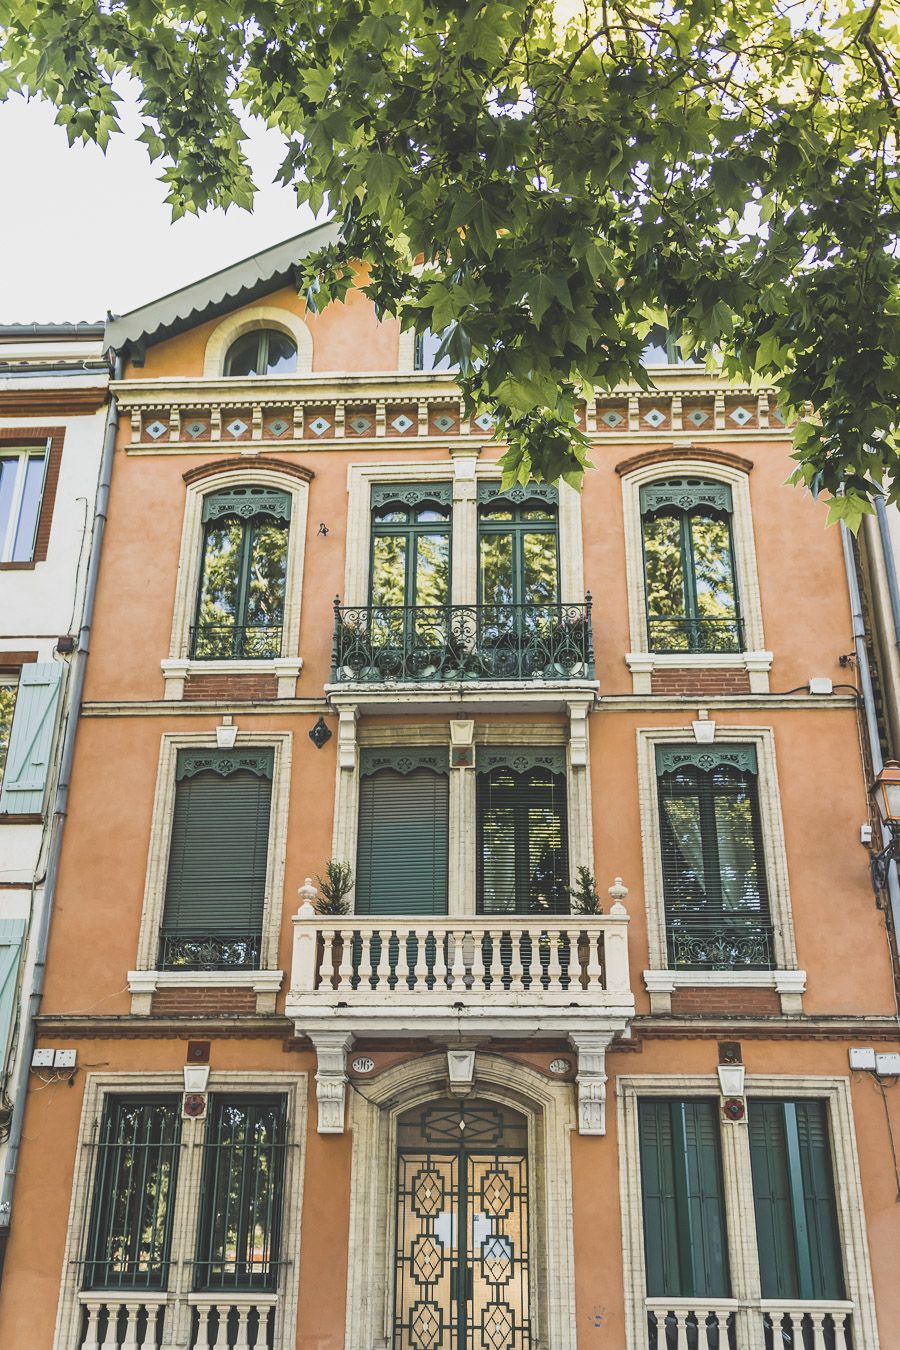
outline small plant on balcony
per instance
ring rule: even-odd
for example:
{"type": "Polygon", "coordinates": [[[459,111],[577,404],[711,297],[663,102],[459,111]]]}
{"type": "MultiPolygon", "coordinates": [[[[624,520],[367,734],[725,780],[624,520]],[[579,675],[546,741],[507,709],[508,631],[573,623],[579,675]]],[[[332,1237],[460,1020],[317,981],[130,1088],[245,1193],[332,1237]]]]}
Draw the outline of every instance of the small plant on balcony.
{"type": "Polygon", "coordinates": [[[324,915],[343,915],[349,913],[349,903],[346,898],[353,886],[353,872],[349,863],[331,859],[326,863],[324,876],[317,874],[315,879],[321,894],[315,903],[315,908],[318,913],[324,915]]]}
{"type": "Polygon", "coordinates": [[[572,913],[587,915],[593,914],[598,915],[603,912],[596,886],[595,878],[591,871],[585,866],[580,866],[577,870],[577,885],[573,888],[567,888],[572,899],[572,913]]]}

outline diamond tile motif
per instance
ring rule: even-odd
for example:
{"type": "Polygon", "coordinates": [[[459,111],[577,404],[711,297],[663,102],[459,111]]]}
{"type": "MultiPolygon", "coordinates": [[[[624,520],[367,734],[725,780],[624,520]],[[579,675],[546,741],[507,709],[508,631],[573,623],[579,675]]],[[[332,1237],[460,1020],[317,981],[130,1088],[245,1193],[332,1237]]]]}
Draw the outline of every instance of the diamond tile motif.
{"type": "Polygon", "coordinates": [[[200,420],[195,420],[186,425],[185,430],[190,437],[196,438],[204,434],[207,429],[207,423],[200,420]]]}
{"type": "Polygon", "coordinates": [[[418,1284],[433,1284],[442,1270],[443,1256],[441,1245],[433,1235],[426,1233],[419,1235],[413,1245],[411,1255],[412,1265],[418,1284]]]}
{"type": "Polygon", "coordinates": [[[510,1213],[512,1206],[513,1191],[512,1180],[508,1172],[494,1167],[484,1175],[481,1187],[481,1198],[483,1207],[485,1211],[495,1217],[505,1217],[510,1213]]]}
{"type": "Polygon", "coordinates": [[[357,415],[350,419],[349,426],[356,434],[362,434],[371,429],[373,424],[371,419],[362,415],[357,415]]]}
{"type": "Polygon", "coordinates": [[[391,420],[390,425],[398,434],[403,434],[413,426],[413,420],[405,414],[401,413],[391,420]]]}
{"type": "Polygon", "coordinates": [[[414,1210],[419,1217],[429,1217],[443,1208],[444,1188],[443,1178],[436,1170],[428,1168],[420,1170],[416,1175],[412,1188],[412,1197],[414,1210]]]}
{"type": "Polygon", "coordinates": [[[509,1350],[514,1342],[514,1318],[511,1308],[505,1303],[489,1304],[483,1311],[481,1333],[483,1345],[494,1350],[509,1350]]]}
{"type": "Polygon", "coordinates": [[[244,434],[248,430],[249,424],[238,417],[231,422],[227,424],[225,429],[232,437],[237,438],[244,434]]]}
{"type": "Polygon", "coordinates": [[[771,412],[771,416],[778,422],[783,425],[785,425],[785,420],[784,415],[780,409],[776,408],[771,412]]]}
{"type": "Polygon", "coordinates": [[[696,427],[700,427],[710,419],[710,414],[700,409],[694,409],[687,413],[687,420],[696,427]]]}
{"type": "Polygon", "coordinates": [[[643,420],[652,427],[656,428],[666,421],[666,415],[660,409],[652,408],[643,416],[643,420]]]}
{"type": "Polygon", "coordinates": [[[146,433],[154,440],[158,439],[166,433],[168,429],[167,425],[158,420],[154,420],[145,427],[146,433]]]}
{"type": "Polygon", "coordinates": [[[729,418],[739,426],[743,426],[753,419],[753,414],[746,408],[740,406],[729,412],[729,418]]]}
{"type": "Polygon", "coordinates": [[[284,418],[276,418],[269,423],[269,432],[276,437],[281,437],[289,428],[289,424],[284,418]]]}
{"type": "Polygon", "coordinates": [[[624,421],[623,415],[615,410],[609,410],[601,415],[601,419],[609,428],[614,429],[624,421]]]}
{"type": "Polygon", "coordinates": [[[417,1302],[413,1307],[410,1318],[410,1341],[415,1350],[432,1350],[439,1345],[443,1337],[441,1310],[435,1302],[417,1302]]]}
{"type": "Polygon", "coordinates": [[[433,424],[438,431],[445,433],[449,431],[454,425],[454,419],[446,414],[441,414],[434,418],[433,424]]]}
{"type": "Polygon", "coordinates": [[[475,425],[485,431],[491,430],[494,426],[495,420],[491,414],[485,412],[476,417],[474,420],[475,425]]]}
{"type": "Polygon", "coordinates": [[[320,415],[307,424],[307,425],[314,435],[321,436],[331,427],[331,422],[320,415]]]}

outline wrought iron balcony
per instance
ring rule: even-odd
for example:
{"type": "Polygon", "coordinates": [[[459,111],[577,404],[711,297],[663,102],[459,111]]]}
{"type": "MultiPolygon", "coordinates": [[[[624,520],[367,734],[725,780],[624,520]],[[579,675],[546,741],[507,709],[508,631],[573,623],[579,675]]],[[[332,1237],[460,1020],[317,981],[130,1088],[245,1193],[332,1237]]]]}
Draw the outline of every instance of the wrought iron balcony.
{"type": "Polygon", "coordinates": [[[771,924],[747,922],[735,919],[709,923],[671,922],[667,925],[667,938],[670,967],[681,969],[737,970],[774,968],[773,929],[771,924]]]}
{"type": "Polygon", "coordinates": [[[258,969],[260,957],[260,933],[234,932],[218,930],[210,932],[162,932],[160,943],[160,970],[209,971],[233,969],[258,969]]]}
{"type": "Polygon", "coordinates": [[[282,648],[282,625],[267,625],[245,626],[225,624],[199,624],[190,629],[190,649],[192,660],[268,659],[280,656],[282,648]]]}
{"type": "Polygon", "coordinates": [[[584,602],[543,604],[342,607],[337,599],[334,606],[333,680],[337,683],[438,682],[500,680],[538,680],[557,681],[595,678],[591,622],[591,598],[589,593],[584,602]]]}
{"type": "Polygon", "coordinates": [[[707,654],[736,653],[745,650],[743,621],[738,614],[723,618],[675,616],[649,616],[647,621],[649,646],[651,652],[663,654],[672,653],[698,653],[707,654]]]}

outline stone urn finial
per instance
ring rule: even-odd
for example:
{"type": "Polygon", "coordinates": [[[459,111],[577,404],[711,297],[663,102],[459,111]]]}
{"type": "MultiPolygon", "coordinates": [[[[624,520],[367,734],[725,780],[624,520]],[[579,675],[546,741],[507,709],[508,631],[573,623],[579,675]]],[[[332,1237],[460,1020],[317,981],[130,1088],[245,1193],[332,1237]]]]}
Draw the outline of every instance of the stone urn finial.
{"type": "Polygon", "coordinates": [[[612,915],[621,915],[627,912],[623,903],[629,892],[627,887],[624,885],[621,877],[617,876],[614,880],[614,884],[608,888],[608,894],[612,902],[610,913],[612,915]]]}
{"type": "Polygon", "coordinates": [[[298,895],[301,901],[297,915],[307,918],[315,916],[316,912],[314,903],[318,896],[318,891],[311,878],[307,877],[302,886],[298,888],[298,895]]]}

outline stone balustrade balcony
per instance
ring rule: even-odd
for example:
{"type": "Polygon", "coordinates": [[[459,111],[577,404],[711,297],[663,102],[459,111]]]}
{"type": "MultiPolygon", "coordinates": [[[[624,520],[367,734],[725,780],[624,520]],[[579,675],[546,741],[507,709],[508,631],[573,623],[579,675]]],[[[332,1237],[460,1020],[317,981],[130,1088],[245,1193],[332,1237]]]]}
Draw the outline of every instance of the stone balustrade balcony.
{"type": "Polygon", "coordinates": [[[761,1300],[750,1303],[732,1298],[681,1298],[649,1297],[645,1300],[649,1350],[768,1350],[793,1347],[797,1350],[852,1350],[854,1345],[852,1325],[854,1306],[850,1301],[805,1301],[761,1300]]]}

